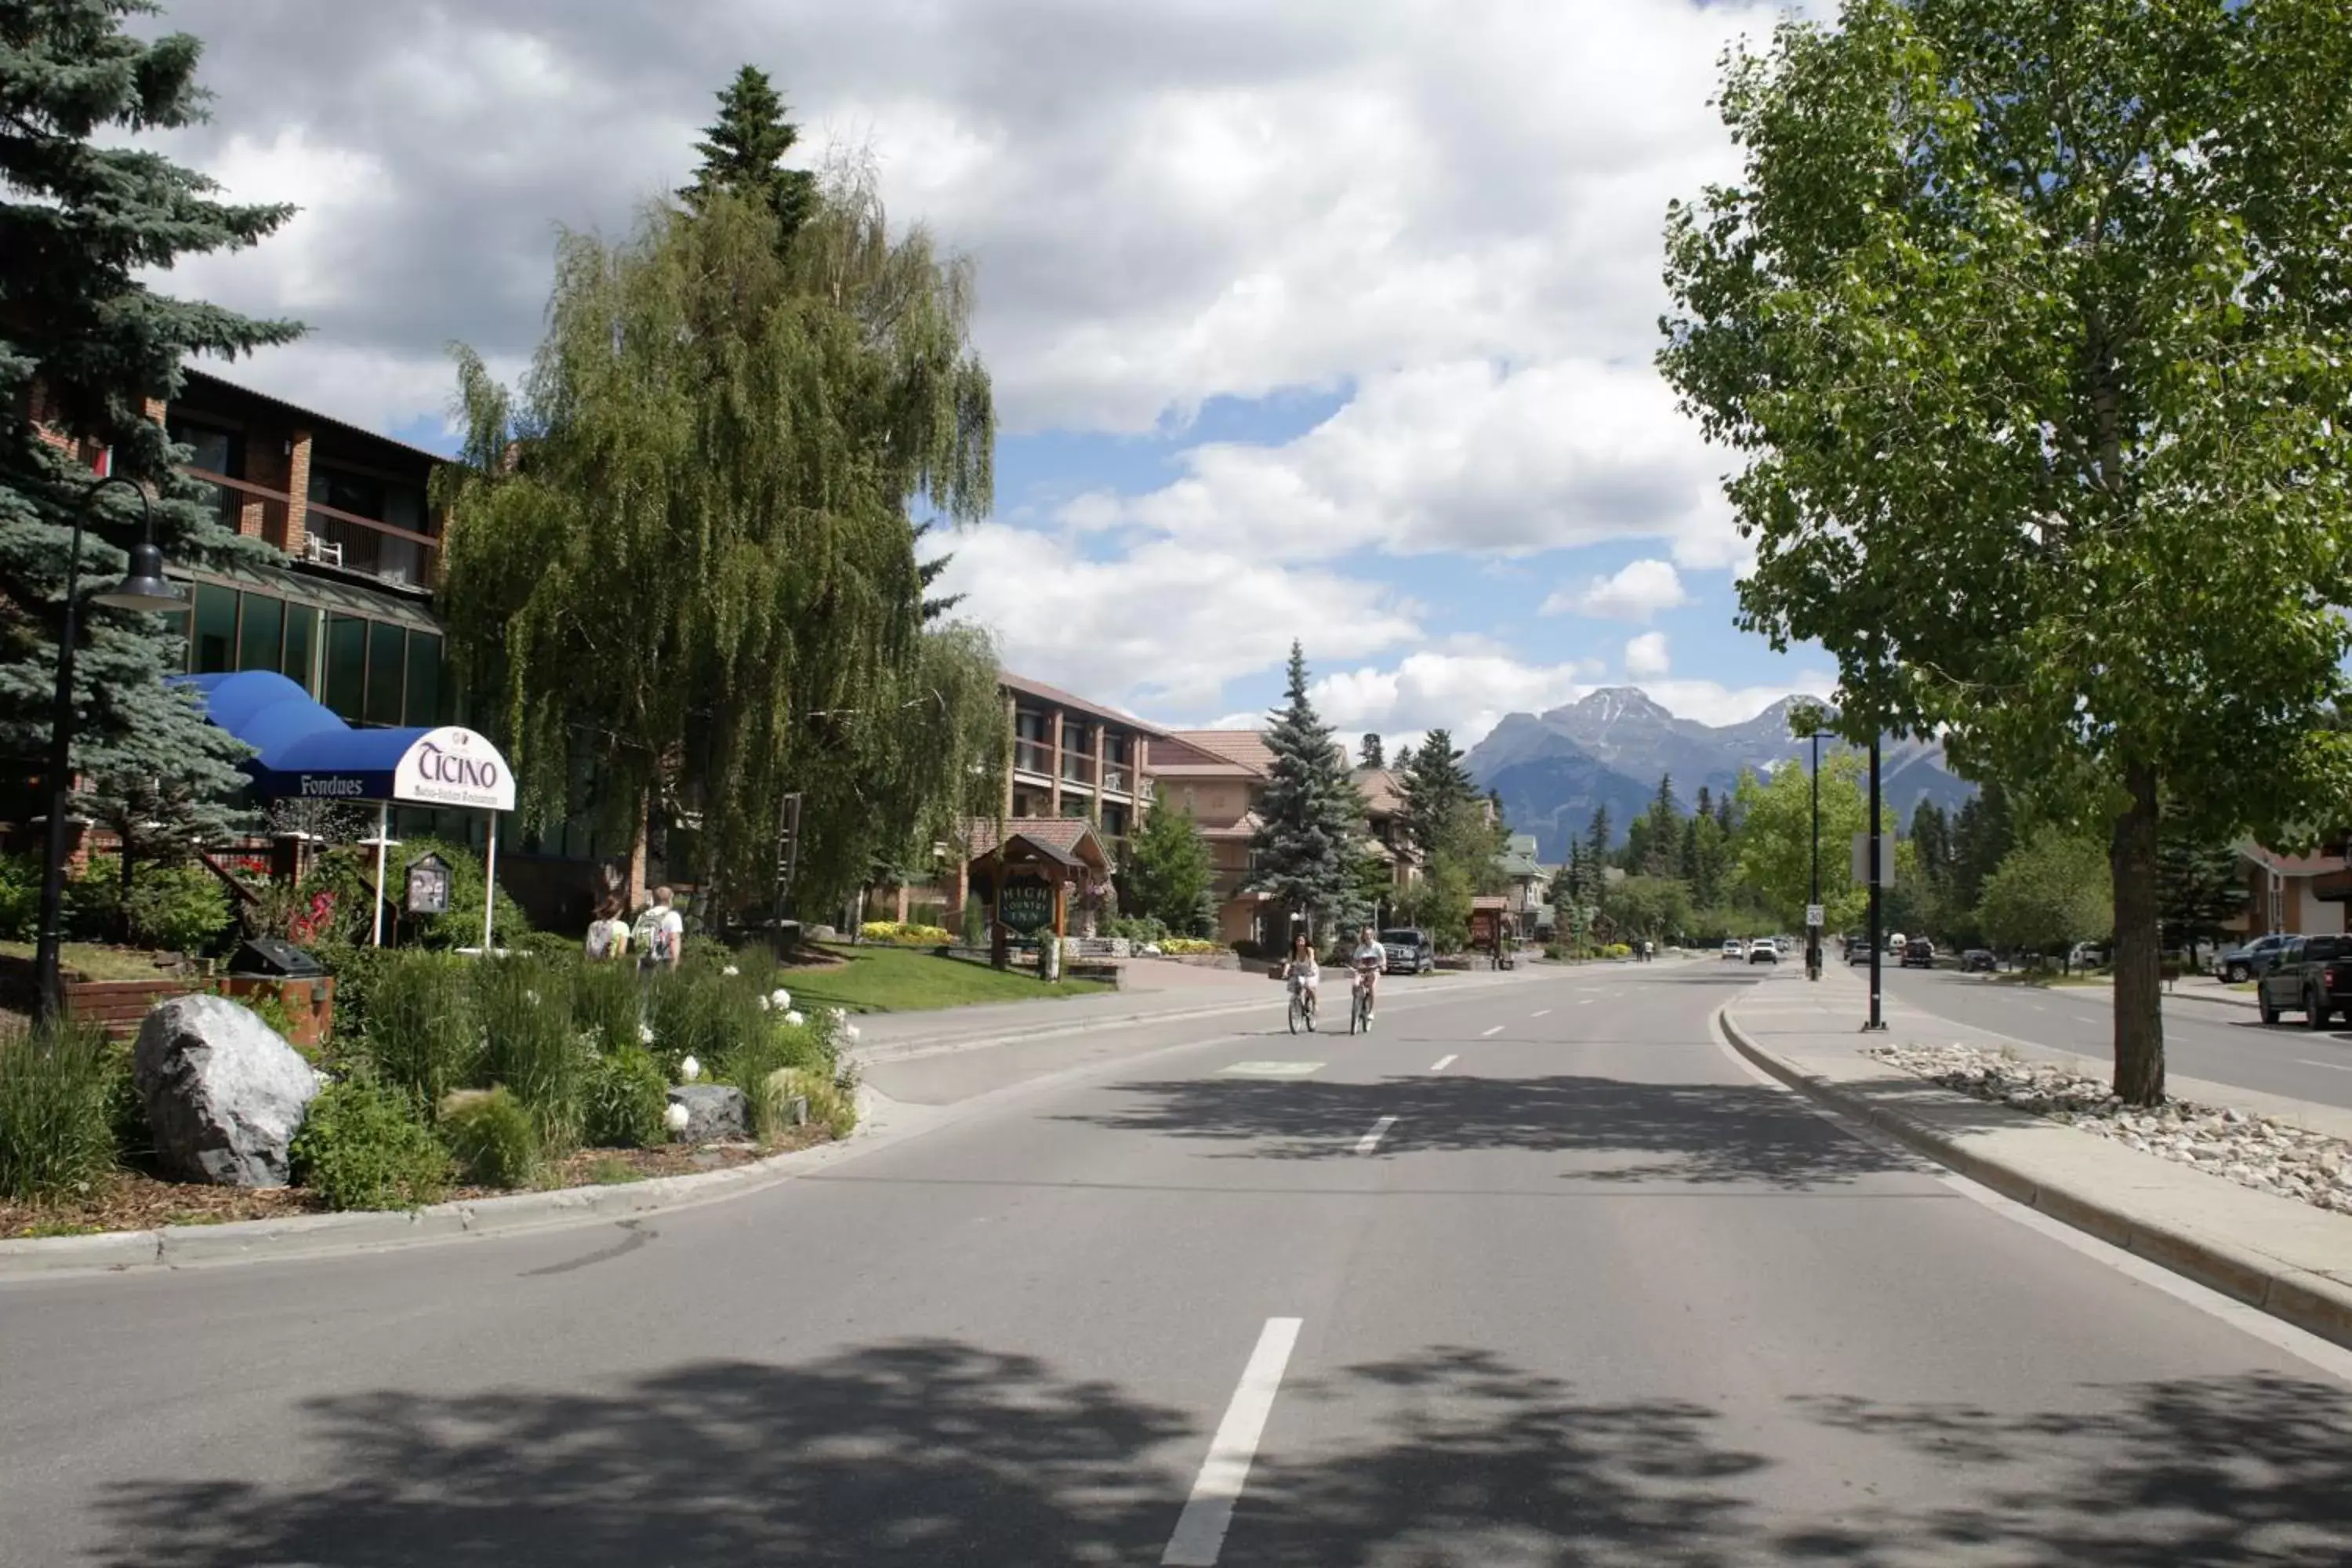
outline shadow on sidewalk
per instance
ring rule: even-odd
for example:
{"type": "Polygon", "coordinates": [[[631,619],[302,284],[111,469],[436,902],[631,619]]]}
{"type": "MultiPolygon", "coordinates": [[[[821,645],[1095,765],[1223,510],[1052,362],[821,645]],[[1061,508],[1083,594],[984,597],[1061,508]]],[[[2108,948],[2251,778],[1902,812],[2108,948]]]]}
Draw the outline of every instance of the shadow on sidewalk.
{"type": "MultiPolygon", "coordinates": [[[[2352,1412],[2333,1386],[2262,1376],[2091,1391],[2091,1409],[2001,1415],[1969,1407],[1799,1399],[1790,1412],[1843,1440],[1773,1458],[1734,1444],[1714,1408],[1680,1398],[1581,1398],[1571,1385],[1483,1351],[1442,1347],[1289,1382],[1226,1544],[1230,1563],[1698,1565],[1756,1563],[2144,1565],[2344,1562],[2352,1551],[2352,1412]],[[1322,1444],[1285,1443],[1281,1409],[1327,1406],[1322,1444]],[[1907,1503],[1874,1502],[1882,1480],[1907,1503]]],[[[313,1401],[305,1413],[305,1473],[290,1481],[129,1482],[106,1499],[104,1562],[143,1568],[239,1568],[266,1563],[600,1568],[753,1563],[888,1567],[1155,1562],[1206,1444],[1206,1425],[1099,1380],[1069,1379],[1040,1359],[933,1339],[854,1350],[794,1366],[716,1362],[685,1366],[600,1394],[498,1390],[444,1399],[389,1391],[313,1401]]]]}

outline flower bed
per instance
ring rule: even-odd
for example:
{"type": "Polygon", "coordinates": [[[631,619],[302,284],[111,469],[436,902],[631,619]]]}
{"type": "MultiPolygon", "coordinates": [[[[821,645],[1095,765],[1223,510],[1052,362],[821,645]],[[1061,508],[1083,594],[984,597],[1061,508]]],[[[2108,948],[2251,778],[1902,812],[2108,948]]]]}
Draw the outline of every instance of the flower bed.
{"type": "Polygon", "coordinates": [[[1864,1053],[1971,1097],[2024,1110],[2247,1186],[2338,1212],[2352,1213],[2352,1142],[2231,1108],[2213,1108],[2174,1100],[2153,1110],[2126,1107],[2103,1082],[2053,1064],[2029,1062],[2011,1053],[1954,1044],[1940,1046],[1878,1046],[1864,1053]]]}
{"type": "Polygon", "coordinates": [[[880,921],[869,921],[860,927],[860,938],[865,942],[915,947],[945,947],[955,942],[956,937],[942,927],[880,921]]]}

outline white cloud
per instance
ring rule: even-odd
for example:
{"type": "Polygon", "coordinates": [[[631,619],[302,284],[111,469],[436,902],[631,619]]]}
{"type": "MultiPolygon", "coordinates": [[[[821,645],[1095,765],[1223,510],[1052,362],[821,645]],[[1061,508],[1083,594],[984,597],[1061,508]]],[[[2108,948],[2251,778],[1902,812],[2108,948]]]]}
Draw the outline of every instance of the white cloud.
{"type": "Polygon", "coordinates": [[[1691,603],[1675,566],[1670,562],[1645,558],[1630,563],[1612,576],[1592,578],[1582,590],[1560,589],[1547,598],[1540,609],[1544,615],[1571,613],[1591,617],[1646,622],[1661,611],[1691,603]]]}
{"type": "Polygon", "coordinates": [[[955,553],[938,587],[969,595],[960,613],[998,630],[1005,664],[1022,673],[1149,713],[1198,710],[1218,702],[1224,681],[1280,663],[1296,638],[1321,657],[1357,659],[1414,639],[1420,631],[1411,614],[1378,585],[1317,570],[1287,569],[1250,558],[1160,543],[1144,545],[1119,560],[1090,560],[1060,541],[1034,531],[992,523],[945,542],[955,553]]]}
{"type": "Polygon", "coordinates": [[[1664,678],[1670,669],[1668,641],[1665,633],[1654,631],[1634,637],[1626,643],[1623,652],[1623,664],[1627,675],[1636,679],[1664,678]]]}
{"type": "Polygon", "coordinates": [[[1183,454],[1184,478],[1132,499],[1096,491],[1065,508],[1065,521],[1094,529],[1118,521],[1138,531],[1224,548],[1252,547],[1288,559],[1320,559],[1370,546],[1402,554],[1461,552],[1518,554],[1632,537],[1664,538],[1693,564],[1721,563],[1736,542],[1718,482],[1721,463],[1675,411],[1669,393],[1647,368],[1571,360],[1515,371],[1489,361],[1460,361],[1404,370],[1370,379],[1350,402],[1309,432],[1281,446],[1206,443],[1183,454]]]}

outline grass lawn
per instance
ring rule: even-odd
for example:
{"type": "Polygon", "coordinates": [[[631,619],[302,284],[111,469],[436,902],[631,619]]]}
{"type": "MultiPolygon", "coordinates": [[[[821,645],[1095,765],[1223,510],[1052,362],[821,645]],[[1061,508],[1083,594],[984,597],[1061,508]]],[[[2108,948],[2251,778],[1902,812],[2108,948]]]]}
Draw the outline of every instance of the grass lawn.
{"type": "MultiPolygon", "coordinates": [[[[165,970],[158,967],[158,957],[169,958],[142,950],[110,944],[68,942],[61,945],[60,968],[93,981],[148,980],[170,977],[165,970]]],[[[36,956],[36,944],[29,942],[0,942],[0,960],[14,959],[30,964],[36,956]]]]}
{"type": "Polygon", "coordinates": [[[1092,994],[1110,989],[1105,983],[1067,979],[1050,985],[1040,983],[1031,972],[1004,972],[919,951],[879,945],[829,949],[848,960],[842,965],[788,969],[781,976],[793,994],[795,1007],[840,1006],[854,1012],[895,1012],[935,1009],[974,1004],[1092,994]]]}

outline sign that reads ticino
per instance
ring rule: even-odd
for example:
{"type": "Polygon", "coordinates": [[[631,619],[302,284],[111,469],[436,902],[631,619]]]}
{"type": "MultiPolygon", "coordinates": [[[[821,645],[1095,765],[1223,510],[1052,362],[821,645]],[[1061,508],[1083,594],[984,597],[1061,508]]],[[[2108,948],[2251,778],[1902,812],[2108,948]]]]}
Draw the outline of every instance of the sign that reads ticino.
{"type": "Polygon", "coordinates": [[[393,797],[399,801],[502,811],[514,809],[515,784],[505,759],[487,739],[469,730],[453,725],[427,731],[404,752],[394,769],[393,797]]]}

